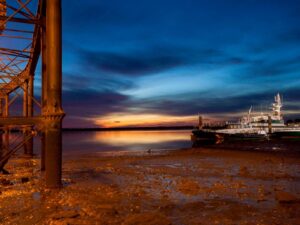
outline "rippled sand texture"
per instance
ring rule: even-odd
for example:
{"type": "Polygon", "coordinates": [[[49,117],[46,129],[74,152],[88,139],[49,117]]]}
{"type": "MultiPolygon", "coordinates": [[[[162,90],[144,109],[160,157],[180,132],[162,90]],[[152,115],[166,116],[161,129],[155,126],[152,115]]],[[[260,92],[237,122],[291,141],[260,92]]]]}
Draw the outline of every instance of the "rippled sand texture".
{"type": "Polygon", "coordinates": [[[6,168],[12,175],[1,175],[0,210],[0,224],[151,224],[155,225],[168,224],[300,224],[300,155],[287,155],[279,153],[199,149],[189,149],[164,153],[144,153],[137,155],[118,155],[112,156],[101,154],[82,155],[81,157],[69,155],[65,158],[63,173],[65,187],[61,190],[51,191],[43,188],[39,170],[38,159],[31,160],[16,158],[11,160],[6,168]]]}

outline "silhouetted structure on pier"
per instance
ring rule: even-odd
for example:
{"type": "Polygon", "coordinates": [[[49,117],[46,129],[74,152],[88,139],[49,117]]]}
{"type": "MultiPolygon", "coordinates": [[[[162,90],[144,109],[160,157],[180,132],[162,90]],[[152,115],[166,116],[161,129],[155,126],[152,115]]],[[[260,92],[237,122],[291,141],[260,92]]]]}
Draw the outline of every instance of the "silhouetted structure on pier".
{"type": "Polygon", "coordinates": [[[62,92],[62,57],[61,34],[61,0],[30,0],[26,1],[0,0],[0,95],[0,143],[1,147],[0,154],[1,156],[0,167],[3,166],[10,156],[21,147],[24,147],[24,153],[28,155],[33,155],[33,137],[35,133],[39,133],[42,139],[41,162],[41,169],[46,171],[46,185],[49,187],[57,187],[61,186],[62,137],[61,133],[62,121],[65,114],[62,108],[61,98],[62,92]],[[35,71],[40,57],[41,59],[42,68],[40,101],[34,97],[35,71]],[[23,98],[23,110],[22,115],[14,116],[10,115],[10,108],[21,95],[23,98]],[[23,140],[15,141],[10,133],[10,129],[17,129],[23,131],[23,140]]]}

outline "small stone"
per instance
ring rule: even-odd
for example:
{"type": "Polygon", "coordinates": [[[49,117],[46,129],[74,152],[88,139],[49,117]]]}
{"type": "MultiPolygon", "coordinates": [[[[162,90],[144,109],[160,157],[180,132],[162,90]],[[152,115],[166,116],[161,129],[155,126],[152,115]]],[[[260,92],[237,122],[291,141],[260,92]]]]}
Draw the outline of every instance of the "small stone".
{"type": "Polygon", "coordinates": [[[9,186],[14,184],[9,180],[5,179],[4,179],[0,179],[0,184],[2,184],[4,186],[9,186]]]}
{"type": "Polygon", "coordinates": [[[2,167],[2,171],[1,169],[0,172],[1,172],[5,175],[8,175],[10,173],[8,171],[3,168],[2,167]]]}
{"type": "Polygon", "coordinates": [[[135,225],[139,224],[156,225],[169,225],[173,224],[171,222],[165,215],[158,212],[150,212],[146,213],[143,213],[131,214],[126,217],[122,224],[123,225],[135,225]]]}
{"type": "Polygon", "coordinates": [[[290,193],[282,191],[277,191],[279,192],[276,192],[275,196],[276,200],[280,203],[293,203],[300,202],[300,199],[296,196],[290,193]]]}
{"type": "Polygon", "coordinates": [[[65,211],[59,212],[52,217],[53,219],[58,220],[66,218],[76,218],[80,216],[80,215],[77,211],[73,210],[69,210],[71,211],[65,211]]]}
{"type": "Polygon", "coordinates": [[[260,196],[257,198],[257,202],[261,202],[266,201],[268,200],[264,197],[266,196],[260,196]]]}
{"type": "Polygon", "coordinates": [[[22,183],[26,183],[29,182],[29,178],[27,177],[22,177],[21,180],[22,183]]]}
{"type": "Polygon", "coordinates": [[[249,171],[247,167],[246,166],[242,166],[241,168],[240,166],[239,175],[242,176],[248,176],[249,175],[249,171]]]}

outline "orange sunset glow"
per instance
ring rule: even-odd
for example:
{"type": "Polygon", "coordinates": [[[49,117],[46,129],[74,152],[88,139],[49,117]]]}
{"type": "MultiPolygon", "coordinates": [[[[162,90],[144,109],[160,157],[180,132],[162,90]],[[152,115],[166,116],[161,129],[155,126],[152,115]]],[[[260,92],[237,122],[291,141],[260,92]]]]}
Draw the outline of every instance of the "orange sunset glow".
{"type": "Polygon", "coordinates": [[[132,131],[124,132],[120,131],[116,131],[114,132],[107,132],[95,133],[93,137],[93,140],[97,142],[104,143],[108,145],[115,145],[119,146],[119,145],[142,144],[149,144],[166,142],[179,141],[183,141],[188,140],[190,139],[189,135],[181,131],[132,131]],[[116,138],[117,136],[117,140],[116,142],[116,138]]]}
{"type": "Polygon", "coordinates": [[[139,127],[146,126],[166,126],[175,125],[180,126],[189,125],[193,125],[197,124],[197,116],[174,116],[170,115],[150,114],[142,114],[136,115],[128,114],[124,114],[112,113],[114,114],[110,114],[107,116],[102,116],[101,118],[97,118],[95,123],[100,126],[105,128],[112,127],[130,127],[135,126],[139,127]]]}

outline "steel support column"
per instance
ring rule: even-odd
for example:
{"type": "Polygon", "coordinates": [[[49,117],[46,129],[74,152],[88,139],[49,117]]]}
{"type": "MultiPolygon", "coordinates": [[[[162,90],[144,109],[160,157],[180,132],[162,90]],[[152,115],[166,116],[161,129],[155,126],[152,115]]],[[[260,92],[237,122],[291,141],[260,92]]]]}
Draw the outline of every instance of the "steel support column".
{"type": "Polygon", "coordinates": [[[9,94],[6,94],[5,96],[5,100],[4,113],[3,112],[4,116],[4,117],[8,117],[9,115],[9,94]]]}
{"type": "MultiPolygon", "coordinates": [[[[3,151],[3,146],[4,148],[3,143],[3,135],[4,131],[2,127],[0,129],[0,158],[2,157],[3,151]]],[[[4,99],[0,98],[0,117],[3,117],[3,100],[4,99]]]]}
{"type": "MultiPolygon", "coordinates": [[[[47,51],[46,45],[47,47],[46,40],[46,27],[44,23],[42,27],[41,26],[41,30],[42,36],[41,34],[42,58],[42,63],[41,61],[42,67],[42,91],[41,95],[42,101],[42,112],[43,116],[46,112],[47,102],[47,70],[46,66],[47,56],[46,50],[47,51]]],[[[45,171],[45,132],[43,129],[41,132],[41,171],[45,171]]]]}
{"type": "Polygon", "coordinates": [[[0,117],[3,117],[4,116],[4,112],[3,109],[4,111],[3,102],[3,98],[0,98],[0,117]]]}
{"type": "MultiPolygon", "coordinates": [[[[33,117],[33,106],[34,88],[34,76],[32,75],[30,75],[28,81],[28,94],[27,109],[27,113],[28,117],[33,117]]],[[[30,137],[25,143],[27,152],[25,153],[31,156],[33,155],[33,137],[30,137]]],[[[32,127],[30,127],[32,126],[28,127],[26,135],[31,135],[32,127]]]]}
{"type": "Polygon", "coordinates": [[[23,115],[24,117],[28,117],[28,81],[25,81],[23,85],[23,115]]]}
{"type": "MultiPolygon", "coordinates": [[[[26,80],[23,85],[23,117],[28,117],[28,80],[26,80]]],[[[24,128],[23,129],[23,136],[24,140],[26,140],[26,137],[28,133],[28,128],[26,127],[24,128]]],[[[27,144],[28,143],[24,142],[24,146],[23,144],[24,150],[24,154],[26,154],[27,156],[28,152],[27,144]]]]}
{"type": "Polygon", "coordinates": [[[45,153],[46,181],[46,185],[51,188],[61,187],[62,154],[62,132],[61,134],[62,121],[64,114],[61,101],[62,95],[62,54],[61,31],[61,0],[46,0],[46,20],[47,38],[46,42],[47,46],[46,58],[47,74],[47,86],[45,86],[47,94],[47,102],[44,114],[45,120],[45,153]]]}
{"type": "Polygon", "coordinates": [[[34,111],[33,106],[34,90],[34,76],[32,75],[30,75],[28,81],[28,116],[31,117],[33,116],[34,111]]]}
{"type": "Polygon", "coordinates": [[[0,159],[1,159],[4,152],[3,149],[4,145],[3,147],[3,130],[1,127],[0,132],[0,159]]]}
{"type": "MultiPolygon", "coordinates": [[[[9,148],[9,128],[10,127],[6,126],[4,128],[4,137],[3,152],[5,152],[4,149],[7,151],[9,148]]],[[[3,115],[4,117],[8,117],[9,115],[9,94],[6,94],[5,97],[5,103],[3,115]]]]}

